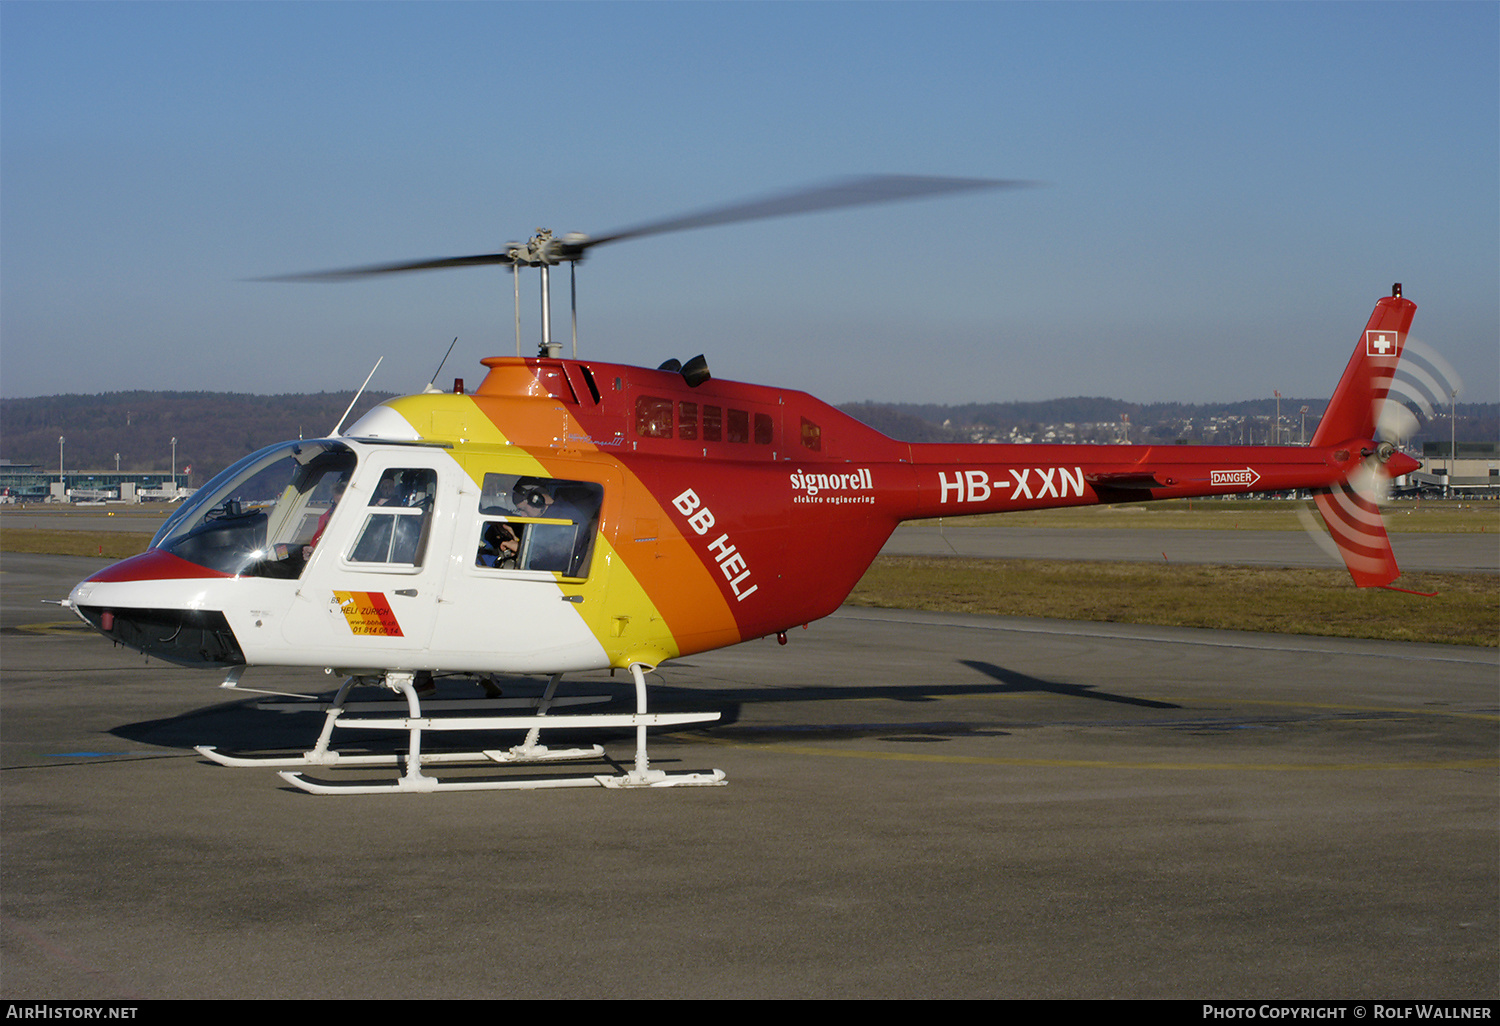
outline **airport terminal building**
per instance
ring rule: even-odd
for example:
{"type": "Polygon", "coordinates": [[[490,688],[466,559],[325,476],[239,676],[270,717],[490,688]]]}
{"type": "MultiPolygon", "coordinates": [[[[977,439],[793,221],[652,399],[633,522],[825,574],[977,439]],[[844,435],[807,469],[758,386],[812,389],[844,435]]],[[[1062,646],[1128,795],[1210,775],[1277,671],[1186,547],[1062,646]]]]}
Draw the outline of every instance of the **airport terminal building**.
{"type": "Polygon", "coordinates": [[[1450,442],[1424,442],[1422,452],[1423,468],[1409,476],[1420,495],[1460,498],[1500,498],[1500,444],[1492,442],[1457,442],[1456,452],[1450,451],[1450,442]]]}
{"type": "Polygon", "coordinates": [[[173,476],[171,472],[111,471],[95,470],[49,471],[35,465],[14,464],[0,459],[0,501],[19,503],[44,502],[121,501],[127,502],[168,501],[188,494],[183,475],[173,476]]]}

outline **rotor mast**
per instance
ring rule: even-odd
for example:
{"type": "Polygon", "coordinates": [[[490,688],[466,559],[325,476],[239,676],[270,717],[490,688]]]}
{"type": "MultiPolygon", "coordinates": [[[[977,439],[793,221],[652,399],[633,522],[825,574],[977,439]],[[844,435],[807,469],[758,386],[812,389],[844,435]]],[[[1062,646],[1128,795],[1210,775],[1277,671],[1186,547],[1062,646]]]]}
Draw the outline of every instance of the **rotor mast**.
{"type": "MultiPolygon", "coordinates": [[[[577,358],[576,264],[583,256],[589,241],[588,236],[573,232],[560,239],[555,238],[550,229],[538,228],[536,234],[526,243],[508,243],[505,252],[516,275],[523,265],[539,269],[540,291],[541,341],[538,355],[555,358],[560,356],[560,345],[552,341],[550,291],[550,268],[566,261],[570,266],[570,305],[573,347],[573,358],[577,358]]],[[[517,356],[521,355],[519,297],[519,283],[517,277],[515,293],[516,300],[517,356]]]]}

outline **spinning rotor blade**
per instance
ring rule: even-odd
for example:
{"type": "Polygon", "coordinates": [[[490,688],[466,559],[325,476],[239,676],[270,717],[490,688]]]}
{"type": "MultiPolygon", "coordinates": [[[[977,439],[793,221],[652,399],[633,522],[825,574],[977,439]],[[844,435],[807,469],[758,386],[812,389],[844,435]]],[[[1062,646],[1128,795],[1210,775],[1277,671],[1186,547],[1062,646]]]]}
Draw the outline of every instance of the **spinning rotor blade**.
{"type": "Polygon", "coordinates": [[[1375,401],[1375,438],[1399,447],[1412,438],[1422,426],[1443,413],[1443,406],[1462,392],[1462,379],[1437,350],[1415,338],[1408,337],[1403,345],[1399,362],[1387,385],[1386,394],[1375,401]]]}
{"type": "Polygon", "coordinates": [[[254,280],[274,282],[308,282],[350,280],[363,277],[402,272],[486,265],[510,265],[515,261],[510,252],[469,256],[398,262],[327,271],[266,277],[254,280]]]}
{"type": "Polygon", "coordinates": [[[1398,445],[1413,437],[1420,428],[1421,422],[1418,416],[1410,407],[1399,401],[1392,395],[1381,402],[1376,420],[1376,436],[1377,440],[1390,441],[1398,445]]]}
{"type": "Polygon", "coordinates": [[[1357,586],[1387,586],[1400,575],[1386,530],[1380,505],[1389,499],[1392,481],[1386,462],[1398,453],[1390,441],[1382,441],[1345,480],[1330,488],[1313,494],[1313,502],[1321,515],[1321,525],[1304,506],[1298,509],[1299,521],[1313,541],[1336,561],[1345,564],[1357,586]]]}
{"type": "Polygon", "coordinates": [[[1421,420],[1426,421],[1441,413],[1442,407],[1462,393],[1463,385],[1461,377],[1448,361],[1434,348],[1418,339],[1409,337],[1402,349],[1401,357],[1389,388],[1387,401],[1404,404],[1413,409],[1421,420]]]}
{"type": "Polygon", "coordinates": [[[829,183],[622,229],[597,237],[589,237],[578,246],[579,250],[613,241],[745,221],[774,218],[841,208],[890,202],[971,190],[1030,186],[1038,183],[1022,180],[1004,180],[919,176],[879,175],[843,179],[829,183]]]}
{"type": "Polygon", "coordinates": [[[1389,478],[1382,467],[1372,465],[1376,457],[1371,456],[1349,479],[1328,490],[1315,494],[1314,500],[1340,556],[1358,587],[1386,585],[1400,576],[1379,507],[1382,495],[1389,487],[1389,478]]]}
{"type": "Polygon", "coordinates": [[[1034,185],[1030,181],[887,175],[852,178],[626,228],[597,237],[573,233],[559,238],[544,230],[527,243],[511,243],[500,253],[388,263],[327,271],[275,276],[255,280],[282,282],[322,282],[348,280],[384,274],[485,265],[548,265],[581,260],[589,248],[609,242],[705,227],[975,190],[1034,185]]]}

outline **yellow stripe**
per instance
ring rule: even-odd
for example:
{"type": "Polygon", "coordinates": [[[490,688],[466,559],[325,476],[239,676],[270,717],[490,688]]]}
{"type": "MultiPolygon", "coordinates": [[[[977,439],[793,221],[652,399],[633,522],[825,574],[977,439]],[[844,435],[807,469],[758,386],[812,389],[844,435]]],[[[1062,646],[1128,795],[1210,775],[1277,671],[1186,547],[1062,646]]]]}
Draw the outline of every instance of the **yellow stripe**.
{"type": "MultiPolygon", "coordinates": [[[[609,656],[613,666],[624,668],[637,661],[655,665],[680,655],[680,649],[660,611],[621,554],[601,532],[595,544],[595,569],[587,582],[560,584],[561,593],[583,597],[573,608],[609,656]]],[[[426,394],[393,399],[386,404],[409,422],[426,439],[454,442],[453,456],[477,487],[482,487],[484,472],[503,466],[503,472],[542,477],[565,476],[573,471],[552,470],[545,459],[520,446],[513,445],[473,397],[447,394],[426,394]]],[[[556,417],[559,431],[573,451],[565,457],[570,468],[596,457],[611,473],[622,477],[630,473],[619,461],[586,442],[575,441],[585,433],[560,401],[537,399],[535,411],[525,411],[543,421],[556,417]]],[[[624,510],[622,495],[606,496],[607,509],[613,501],[617,518],[647,515],[640,510],[624,510]]],[[[687,570],[708,573],[696,562],[687,570]]]]}

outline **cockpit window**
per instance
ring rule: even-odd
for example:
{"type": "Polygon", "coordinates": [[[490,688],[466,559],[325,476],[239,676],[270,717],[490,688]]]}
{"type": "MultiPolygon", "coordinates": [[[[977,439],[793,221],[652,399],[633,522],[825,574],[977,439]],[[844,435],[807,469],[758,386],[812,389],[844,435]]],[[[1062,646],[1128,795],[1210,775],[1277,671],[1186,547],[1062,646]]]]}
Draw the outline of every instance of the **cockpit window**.
{"type": "Polygon", "coordinates": [[[240,461],[211,480],[163,526],[151,545],[197,565],[235,576],[298,577],[344,491],[357,462],[354,453],[342,443],[329,441],[298,442],[270,446],[240,461]]]}
{"type": "Polygon", "coordinates": [[[430,468],[387,470],[377,484],[364,525],[348,557],[350,562],[418,566],[422,563],[436,483],[436,473],[430,468]]]}

